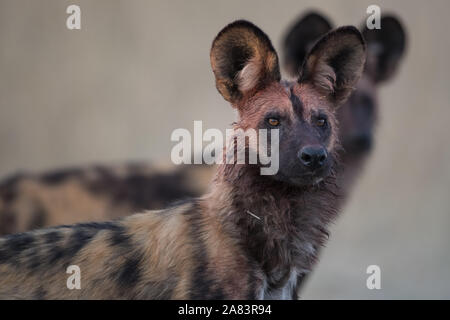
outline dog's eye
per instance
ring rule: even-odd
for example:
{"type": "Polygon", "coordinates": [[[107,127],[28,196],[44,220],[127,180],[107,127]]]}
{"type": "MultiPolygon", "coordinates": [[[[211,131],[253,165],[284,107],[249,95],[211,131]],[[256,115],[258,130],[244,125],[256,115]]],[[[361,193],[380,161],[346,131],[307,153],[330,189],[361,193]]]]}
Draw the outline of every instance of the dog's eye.
{"type": "Polygon", "coordinates": [[[269,124],[270,125],[275,127],[279,125],[280,123],[279,119],[275,118],[268,118],[267,121],[269,124]]]}
{"type": "Polygon", "coordinates": [[[316,120],[316,125],[320,127],[322,127],[326,124],[326,120],[322,118],[320,118],[316,120]]]}

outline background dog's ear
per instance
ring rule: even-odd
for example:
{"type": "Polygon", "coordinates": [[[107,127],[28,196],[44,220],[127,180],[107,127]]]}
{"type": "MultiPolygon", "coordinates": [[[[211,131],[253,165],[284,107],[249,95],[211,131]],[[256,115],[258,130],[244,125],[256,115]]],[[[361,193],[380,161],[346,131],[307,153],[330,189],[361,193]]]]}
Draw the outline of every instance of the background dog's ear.
{"type": "Polygon", "coordinates": [[[330,21],[322,15],[316,12],[309,12],[298,19],[292,26],[286,34],[283,41],[284,58],[283,63],[285,69],[290,75],[294,77],[299,75],[300,69],[307,54],[319,38],[328,32],[332,29],[332,25],[330,21]]]}
{"type": "Polygon", "coordinates": [[[367,73],[371,76],[376,83],[388,80],[395,72],[404,54],[406,47],[406,33],[399,19],[394,16],[383,16],[380,21],[381,29],[369,29],[364,25],[362,32],[367,44],[367,49],[368,53],[366,69],[367,73]]]}
{"type": "Polygon", "coordinates": [[[279,67],[278,57],[275,50],[266,34],[253,24],[247,21],[239,20],[228,25],[219,33],[213,42],[210,55],[211,63],[216,80],[216,87],[225,99],[233,104],[235,104],[247,94],[263,87],[269,83],[276,81],[280,81],[281,77],[279,67]]]}
{"type": "Polygon", "coordinates": [[[304,62],[299,80],[300,83],[309,82],[337,105],[342,104],[348,97],[354,88],[362,73],[366,56],[366,48],[364,40],[361,34],[355,27],[349,26],[339,28],[328,33],[319,40],[310,51],[304,62]]]}

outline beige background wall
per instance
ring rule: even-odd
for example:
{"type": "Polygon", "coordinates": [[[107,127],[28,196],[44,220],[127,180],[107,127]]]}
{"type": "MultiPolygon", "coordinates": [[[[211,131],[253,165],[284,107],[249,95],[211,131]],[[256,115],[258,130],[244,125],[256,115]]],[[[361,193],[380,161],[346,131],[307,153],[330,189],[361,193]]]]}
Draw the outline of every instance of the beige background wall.
{"type": "Polygon", "coordinates": [[[304,298],[450,298],[450,127],[449,58],[450,1],[363,1],[359,0],[331,1],[189,1],[25,0],[0,0],[0,178],[21,169],[40,170],[81,164],[139,159],[158,159],[169,162],[172,129],[181,127],[192,129],[194,120],[204,120],[204,127],[226,128],[233,119],[233,112],[216,91],[209,63],[209,49],[213,37],[226,24],[237,18],[249,19],[266,31],[278,49],[285,27],[305,9],[320,9],[338,24],[361,24],[368,4],[379,4],[383,10],[397,13],[404,21],[410,37],[409,51],[397,78],[380,92],[382,108],[376,148],[366,172],[345,212],[332,229],[331,238],[318,269],[309,282],[304,294],[304,298]],[[66,6],[77,3],[82,9],[82,30],[70,31],[65,28],[66,6]],[[382,289],[370,291],[365,287],[366,267],[371,264],[380,265],[382,273],[382,289]]]}

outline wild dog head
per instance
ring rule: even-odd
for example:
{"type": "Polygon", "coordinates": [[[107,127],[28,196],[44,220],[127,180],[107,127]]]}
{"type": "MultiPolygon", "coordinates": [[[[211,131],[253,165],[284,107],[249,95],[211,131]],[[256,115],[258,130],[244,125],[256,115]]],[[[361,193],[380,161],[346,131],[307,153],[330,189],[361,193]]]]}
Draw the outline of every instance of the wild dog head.
{"type": "MultiPolygon", "coordinates": [[[[403,56],[406,45],[406,37],[404,29],[397,17],[386,15],[381,18],[381,29],[370,30],[364,25],[361,30],[367,44],[367,58],[364,72],[353,93],[337,114],[340,130],[339,137],[346,153],[351,156],[358,156],[366,154],[371,150],[375,125],[378,113],[377,90],[379,84],[389,79],[394,75],[403,56]]],[[[326,17],[312,11],[300,18],[287,32],[283,42],[284,56],[284,66],[291,76],[297,76],[301,71],[301,67],[309,51],[317,40],[332,29],[332,24],[326,17]]]]}
{"type": "Polygon", "coordinates": [[[324,35],[310,50],[295,81],[282,81],[277,54],[266,34],[250,22],[239,20],[225,27],[213,41],[210,57],[218,91],[238,112],[238,118],[235,127],[243,130],[254,129],[278,129],[279,137],[279,171],[271,177],[294,185],[310,185],[318,182],[329,175],[335,159],[335,152],[338,145],[338,131],[335,110],[346,101],[362,72],[366,55],[364,41],[360,32],[352,26],[338,28],[324,35]]]}

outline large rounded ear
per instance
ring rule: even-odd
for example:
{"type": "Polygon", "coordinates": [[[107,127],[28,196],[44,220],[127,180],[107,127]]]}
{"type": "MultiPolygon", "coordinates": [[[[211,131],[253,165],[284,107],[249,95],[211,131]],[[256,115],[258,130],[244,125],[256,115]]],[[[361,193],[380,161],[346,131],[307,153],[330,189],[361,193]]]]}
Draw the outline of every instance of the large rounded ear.
{"type": "Polygon", "coordinates": [[[405,52],[407,39],[405,31],[399,19],[391,15],[381,17],[380,24],[381,29],[368,29],[366,25],[363,25],[362,32],[367,44],[368,57],[367,58],[366,72],[372,77],[375,82],[381,82],[387,80],[393,76],[405,52]]]}
{"type": "Polygon", "coordinates": [[[216,86],[218,90],[226,100],[234,104],[240,101],[244,96],[264,87],[267,84],[281,79],[277,54],[266,34],[253,24],[247,21],[241,20],[232,23],[225,27],[217,36],[213,42],[210,55],[211,64],[216,80],[216,86]]]}
{"type": "Polygon", "coordinates": [[[349,26],[345,26],[334,30],[326,34],[316,43],[309,53],[304,62],[299,82],[311,84],[338,106],[346,100],[354,88],[362,73],[366,56],[366,48],[364,40],[360,32],[355,27],[349,26]]]}
{"type": "Polygon", "coordinates": [[[284,37],[283,44],[284,57],[283,62],[285,70],[292,76],[294,77],[299,75],[300,69],[307,54],[318,39],[332,29],[332,25],[330,21],[322,15],[316,12],[309,12],[298,19],[291,27],[284,37]]]}

